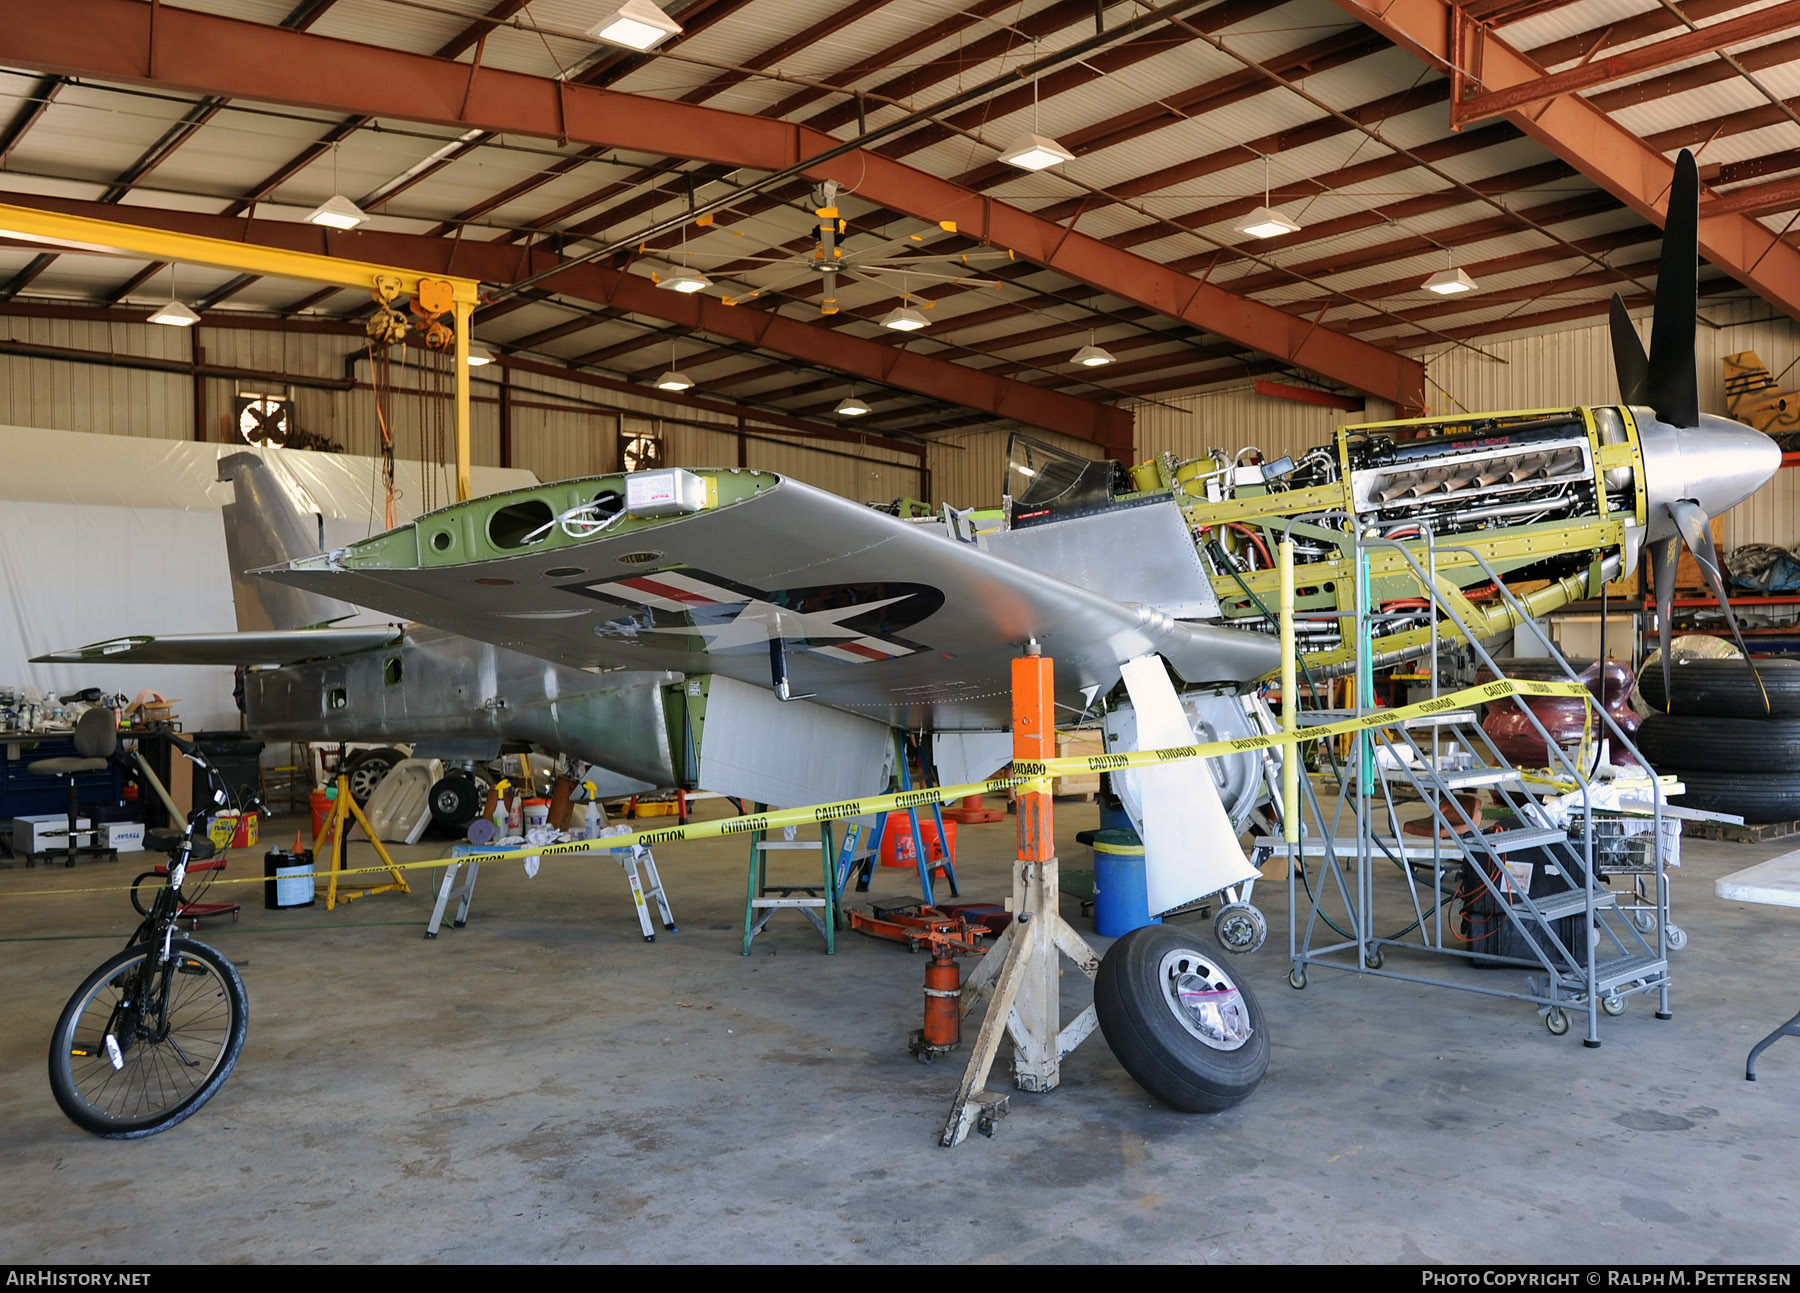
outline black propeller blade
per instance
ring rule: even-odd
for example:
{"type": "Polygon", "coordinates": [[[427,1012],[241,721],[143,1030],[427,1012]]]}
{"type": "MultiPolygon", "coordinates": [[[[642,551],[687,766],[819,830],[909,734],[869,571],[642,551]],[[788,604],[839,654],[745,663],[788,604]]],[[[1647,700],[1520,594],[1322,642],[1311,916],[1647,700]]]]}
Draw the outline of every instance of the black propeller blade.
{"type": "Polygon", "coordinates": [[[1646,545],[1651,582],[1656,602],[1660,652],[1665,682],[1665,698],[1670,694],[1671,673],[1670,669],[1671,619],[1672,603],[1680,549],[1680,536],[1673,534],[1660,539],[1648,541],[1646,545]]]}
{"type": "MultiPolygon", "coordinates": [[[[1697,225],[1699,180],[1693,155],[1684,149],[1678,157],[1670,190],[1659,266],[1648,368],[1646,400],[1662,423],[1689,429],[1699,425],[1695,340],[1698,281],[1697,225]]],[[[1615,326],[1615,358],[1618,344],[1615,326]]]]}
{"type": "MultiPolygon", "coordinates": [[[[1690,500],[1677,500],[1668,505],[1670,514],[1679,528],[1680,536],[1694,556],[1725,617],[1727,624],[1755,679],[1767,711],[1768,701],[1766,690],[1743,639],[1729,602],[1717,553],[1710,534],[1710,519],[1698,504],[1690,500]]],[[[1668,607],[1664,600],[1659,579],[1658,592],[1659,624],[1666,639],[1668,620],[1668,607]]],[[[1665,649],[1665,697],[1670,696],[1667,653],[1665,649]]]]}
{"type": "Polygon", "coordinates": [[[1630,405],[1645,405],[1648,395],[1649,363],[1637,333],[1627,314],[1623,301],[1615,291],[1612,300],[1609,323],[1615,368],[1623,403],[1630,405]]]}

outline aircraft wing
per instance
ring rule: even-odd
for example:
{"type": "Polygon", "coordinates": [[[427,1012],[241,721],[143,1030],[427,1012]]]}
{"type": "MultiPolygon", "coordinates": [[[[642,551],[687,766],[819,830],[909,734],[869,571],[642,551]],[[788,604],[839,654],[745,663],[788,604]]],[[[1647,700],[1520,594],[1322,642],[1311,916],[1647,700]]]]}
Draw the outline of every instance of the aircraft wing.
{"type": "Polygon", "coordinates": [[[32,663],[123,663],[199,665],[280,665],[355,653],[400,642],[401,630],[389,625],[361,627],[166,635],[134,635],[34,657],[32,663]]]}
{"type": "Polygon", "coordinates": [[[949,537],[942,526],[908,522],[768,472],[709,470],[678,473],[685,493],[674,504],[625,505],[625,491],[667,472],[568,481],[457,504],[350,547],[259,572],[275,580],[576,667],[714,673],[769,687],[779,650],[794,694],[896,725],[944,731],[1008,727],[1010,720],[1010,660],[1033,638],[1057,661],[1058,700],[1078,712],[1088,705],[1087,688],[1111,689],[1125,661],[1152,652],[1165,656],[1185,681],[1239,683],[1265,675],[1278,665],[1278,646],[1272,637],[1172,619],[1154,608],[1116,601],[949,537]]]}

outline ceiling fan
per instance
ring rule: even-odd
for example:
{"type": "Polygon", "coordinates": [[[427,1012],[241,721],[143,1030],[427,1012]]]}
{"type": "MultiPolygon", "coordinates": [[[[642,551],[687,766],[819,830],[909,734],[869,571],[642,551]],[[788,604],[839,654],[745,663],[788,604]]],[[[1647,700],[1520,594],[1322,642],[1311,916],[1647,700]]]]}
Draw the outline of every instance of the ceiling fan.
{"type": "MultiPolygon", "coordinates": [[[[738,305],[768,294],[781,293],[815,278],[820,283],[819,310],[827,316],[841,311],[840,289],[846,280],[878,285],[883,293],[892,293],[894,277],[899,277],[899,293],[905,304],[930,309],[935,303],[927,298],[914,299],[909,289],[913,281],[1000,288],[1003,281],[981,276],[981,264],[1016,261],[1016,253],[1004,249],[959,253],[933,253],[922,248],[928,233],[913,233],[853,249],[844,245],[851,229],[838,204],[841,189],[834,180],[815,185],[811,195],[814,205],[813,245],[809,253],[738,257],[710,252],[732,266],[725,276],[749,284],[749,291],[728,292],[723,298],[725,305],[738,305]]],[[[937,228],[950,235],[959,232],[955,221],[939,221],[937,228]]],[[[691,256],[683,247],[683,266],[691,256]]],[[[710,215],[700,223],[711,224],[710,215]]]]}

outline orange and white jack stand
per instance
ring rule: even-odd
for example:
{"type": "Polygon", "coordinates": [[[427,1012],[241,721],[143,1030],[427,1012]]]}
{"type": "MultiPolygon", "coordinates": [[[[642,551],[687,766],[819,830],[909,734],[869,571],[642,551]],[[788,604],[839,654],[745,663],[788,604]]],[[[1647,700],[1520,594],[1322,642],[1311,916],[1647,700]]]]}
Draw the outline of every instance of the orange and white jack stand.
{"type": "MultiPolygon", "coordinates": [[[[1003,1035],[1010,1035],[1014,1046],[1014,1084],[1020,1090],[1045,1093],[1059,1084],[1059,1062],[1097,1027],[1091,1004],[1065,1027],[1059,1027],[1059,952],[1092,980],[1101,960],[1082,936],[1061,917],[1050,782],[1045,779],[1020,787],[1017,797],[1017,857],[1010,908],[1015,918],[966,979],[960,1008],[965,1016],[981,998],[987,998],[987,1010],[941,1139],[944,1148],[960,1144],[973,1126],[991,1137],[996,1120],[1005,1114],[1009,1097],[984,1089],[1003,1035]]],[[[1014,771],[1028,776],[1033,766],[1055,757],[1053,661],[1041,655],[1035,640],[1012,665],[1014,771]]]]}
{"type": "Polygon", "coordinates": [[[391,891],[410,893],[410,887],[351,795],[346,777],[340,775],[332,810],[314,849],[322,856],[324,839],[330,839],[330,863],[326,897],[327,912],[341,901],[346,904],[358,898],[391,891]],[[344,856],[347,845],[346,834],[352,819],[361,826],[392,878],[389,882],[339,894],[339,874],[344,866],[344,856]]]}

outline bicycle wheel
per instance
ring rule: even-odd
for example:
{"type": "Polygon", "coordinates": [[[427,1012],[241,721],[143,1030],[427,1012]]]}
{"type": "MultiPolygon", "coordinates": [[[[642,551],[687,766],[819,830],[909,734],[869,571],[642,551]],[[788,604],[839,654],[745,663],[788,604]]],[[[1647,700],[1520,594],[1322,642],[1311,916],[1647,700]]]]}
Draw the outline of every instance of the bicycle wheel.
{"type": "Polygon", "coordinates": [[[49,1078],[57,1103],[73,1122],[96,1135],[118,1139],[140,1138],[168,1129],[192,1114],[223,1086],[239,1058],[247,1033],[247,996],[237,969],[220,953],[196,941],[175,939],[167,967],[157,965],[155,947],[133,946],[115,955],[90,974],[65,1007],[57,1023],[49,1054],[49,1078]]]}

